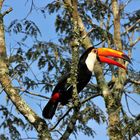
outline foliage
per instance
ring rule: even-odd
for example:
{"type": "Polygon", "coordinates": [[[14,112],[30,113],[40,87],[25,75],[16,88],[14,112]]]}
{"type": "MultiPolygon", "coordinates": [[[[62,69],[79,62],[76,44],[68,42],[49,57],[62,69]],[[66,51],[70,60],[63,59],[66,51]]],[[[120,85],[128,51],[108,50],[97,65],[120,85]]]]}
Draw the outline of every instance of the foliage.
{"type": "Polygon", "coordinates": [[[12,138],[12,139],[17,140],[21,139],[20,138],[20,134],[19,129],[20,128],[25,131],[25,133],[28,131],[33,130],[33,128],[29,123],[25,122],[20,118],[16,116],[9,112],[9,110],[5,107],[1,105],[0,107],[0,111],[2,112],[1,118],[2,122],[0,124],[0,128],[4,130],[2,131],[6,131],[6,135],[2,134],[2,133],[1,131],[0,138],[0,139],[4,140],[8,140],[12,138]]]}
{"type": "Polygon", "coordinates": [[[21,33],[25,34],[24,39],[23,37],[22,41],[27,40],[25,39],[29,36],[36,38],[37,38],[38,35],[41,35],[41,33],[38,27],[34,22],[30,20],[25,20],[27,19],[23,20],[20,20],[16,19],[14,20],[10,23],[10,24],[8,28],[8,32],[14,32],[16,34],[21,33]]]}
{"type": "MultiPolygon", "coordinates": [[[[33,102],[35,98],[40,107],[44,99],[46,103],[47,101],[45,97],[49,97],[52,90],[54,86],[58,81],[60,76],[71,70],[70,69],[71,53],[69,44],[73,34],[72,32],[73,28],[69,12],[64,8],[65,4],[61,1],[54,1],[39,9],[44,16],[47,13],[56,15],[55,24],[55,29],[58,36],[57,41],[49,41],[39,40],[38,37],[42,34],[39,28],[34,21],[27,19],[22,20],[14,19],[10,24],[7,29],[8,33],[11,34],[23,35],[23,37],[15,52],[9,56],[9,75],[11,76],[11,80],[15,79],[14,80],[16,87],[20,92],[23,97],[29,96],[33,102]],[[22,43],[26,44],[29,37],[36,39],[32,46],[28,48],[21,46],[22,43]],[[37,91],[40,94],[33,94],[37,91]],[[42,97],[41,100],[39,99],[41,94],[42,97]]],[[[117,48],[114,44],[113,37],[113,21],[110,19],[113,19],[111,4],[108,0],[104,2],[99,0],[98,1],[90,0],[81,0],[78,4],[78,9],[80,17],[81,17],[87,31],[90,31],[93,27],[94,31],[88,34],[91,40],[93,45],[100,43],[104,47],[108,47],[117,48]]],[[[94,77],[87,87],[80,95],[80,101],[83,102],[90,97],[92,98],[87,100],[82,107],[79,113],[78,122],[75,127],[73,133],[76,137],[78,135],[79,131],[83,132],[85,135],[94,137],[95,133],[92,127],[89,123],[94,120],[99,124],[106,122],[106,116],[103,110],[94,103],[93,93],[95,94],[100,93],[98,85],[94,84],[94,77]]],[[[0,128],[8,130],[8,135],[0,134],[0,139],[9,139],[10,137],[13,139],[17,139],[21,138],[21,134],[18,128],[21,127],[23,131],[33,130],[32,126],[18,117],[14,115],[14,112],[9,112],[7,107],[1,106],[2,115],[4,120],[0,125],[0,128]]],[[[136,30],[138,32],[140,28],[139,27],[140,22],[135,24],[139,19],[140,15],[140,11],[139,10],[132,13],[122,13],[122,20],[128,18],[122,22],[122,28],[127,29],[131,29],[127,32],[122,33],[122,41],[124,48],[128,52],[133,50],[130,47],[129,35],[136,30]],[[131,28],[129,27],[134,26],[131,28]]],[[[60,105],[55,118],[58,123],[56,127],[54,122],[49,121],[49,127],[54,129],[52,129],[53,137],[64,132],[70,119],[72,115],[72,106],[70,102],[67,107],[62,109],[60,105]],[[66,116],[64,112],[67,112],[66,116]]],[[[139,135],[139,120],[135,120],[135,118],[123,114],[122,116],[123,132],[126,137],[126,139],[130,139],[135,136],[139,135]]],[[[134,82],[128,80],[124,86],[123,93],[128,93],[128,90],[124,90],[128,87],[132,92],[139,93],[140,89],[138,85],[134,82]]],[[[128,78],[138,80],[140,79],[140,74],[133,69],[129,67],[128,74],[128,78]]],[[[115,68],[109,67],[105,65],[103,68],[105,77],[110,77],[113,70],[114,77],[117,71],[115,68]]],[[[82,48],[80,48],[80,52],[84,52],[82,48]]],[[[111,85],[112,83],[114,82],[110,81],[111,85]]]]}

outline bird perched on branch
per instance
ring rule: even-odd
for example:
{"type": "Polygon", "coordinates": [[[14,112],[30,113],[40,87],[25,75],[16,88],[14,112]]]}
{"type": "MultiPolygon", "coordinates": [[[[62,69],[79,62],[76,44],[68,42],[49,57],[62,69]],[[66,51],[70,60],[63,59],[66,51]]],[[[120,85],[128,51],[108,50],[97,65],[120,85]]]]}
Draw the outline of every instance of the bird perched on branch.
{"type": "MultiPolygon", "coordinates": [[[[130,60],[128,56],[122,52],[108,48],[95,48],[91,47],[87,49],[80,58],[79,61],[78,66],[77,85],[77,92],[79,93],[87,84],[90,81],[94,67],[96,60],[100,62],[115,65],[122,68],[126,70],[126,67],[118,62],[110,58],[120,58],[126,61],[130,62],[130,60]]],[[[73,89],[72,85],[71,85],[67,83],[67,79],[70,77],[70,73],[65,74],[67,75],[62,76],[61,80],[58,83],[55,87],[53,91],[52,95],[46,106],[44,107],[43,112],[42,114],[44,118],[50,119],[54,116],[58,103],[60,103],[65,106],[72,97],[73,89]]]]}

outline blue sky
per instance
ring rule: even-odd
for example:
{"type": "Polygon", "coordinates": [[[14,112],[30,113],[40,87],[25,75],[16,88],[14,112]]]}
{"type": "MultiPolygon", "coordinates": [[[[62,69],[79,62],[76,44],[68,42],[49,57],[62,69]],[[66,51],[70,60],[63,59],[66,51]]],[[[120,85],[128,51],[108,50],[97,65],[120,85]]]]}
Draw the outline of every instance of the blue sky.
{"type": "MultiPolygon", "coordinates": [[[[34,21],[39,27],[41,31],[42,35],[40,38],[41,40],[45,40],[47,41],[51,40],[53,41],[57,41],[57,34],[56,36],[54,25],[55,15],[46,15],[46,16],[45,20],[43,16],[40,12],[32,11],[32,12],[28,17],[28,19],[30,19],[34,21]]],[[[30,5],[29,1],[25,6],[25,1],[23,0],[6,0],[6,1],[4,4],[4,5],[3,9],[7,9],[12,6],[13,10],[9,15],[5,16],[4,21],[6,26],[8,26],[11,21],[15,19],[22,19],[26,17],[29,10],[30,5]]],[[[94,121],[92,122],[88,122],[92,124],[90,124],[96,132],[95,138],[93,139],[97,140],[101,139],[106,140],[108,140],[108,138],[106,134],[106,125],[99,125],[95,122],[94,121]]],[[[133,59],[137,60],[133,63],[133,68],[137,70],[138,71],[140,71],[140,58],[139,54],[140,50],[140,43],[139,43],[135,46],[135,50],[133,52],[133,59]]],[[[126,11],[130,11],[131,12],[136,10],[139,9],[140,5],[140,0],[132,0],[132,1],[128,6],[126,9],[126,11]]],[[[11,36],[6,36],[6,39],[7,45],[12,44],[13,46],[16,45],[16,41],[18,41],[18,37],[15,35],[11,36]]],[[[38,7],[42,7],[43,6],[51,0],[46,0],[39,2],[39,0],[35,0],[35,3],[36,1],[38,7]]],[[[100,106],[105,109],[103,102],[104,101],[100,98],[98,98],[93,101],[100,106]]],[[[80,140],[90,140],[93,138],[90,138],[80,133],[77,139],[80,140]]],[[[139,109],[137,105],[135,105],[132,101],[132,110],[134,113],[138,113],[139,111],[139,109]]],[[[140,101],[140,97],[136,95],[135,94],[135,98],[137,98],[137,101],[140,101]]],[[[32,106],[34,105],[27,99],[27,102],[32,106]]],[[[41,113],[39,109],[35,111],[39,112],[40,117],[41,115],[41,113]]],[[[73,140],[75,139],[72,135],[71,138],[73,140]]],[[[29,42],[28,46],[29,45],[31,45],[29,42]]],[[[32,132],[31,135],[34,135],[32,132]]],[[[125,106],[124,106],[125,108],[127,107],[125,106]]],[[[29,41],[30,42],[30,39],[29,41]]]]}

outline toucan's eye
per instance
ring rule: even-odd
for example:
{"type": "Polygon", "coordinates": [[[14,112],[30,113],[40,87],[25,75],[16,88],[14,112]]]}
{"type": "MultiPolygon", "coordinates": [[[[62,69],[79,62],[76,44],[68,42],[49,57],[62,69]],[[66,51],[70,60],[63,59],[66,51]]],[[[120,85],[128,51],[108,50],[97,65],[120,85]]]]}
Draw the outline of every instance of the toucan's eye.
{"type": "Polygon", "coordinates": [[[97,53],[97,49],[94,49],[93,52],[96,53],[97,53]]]}

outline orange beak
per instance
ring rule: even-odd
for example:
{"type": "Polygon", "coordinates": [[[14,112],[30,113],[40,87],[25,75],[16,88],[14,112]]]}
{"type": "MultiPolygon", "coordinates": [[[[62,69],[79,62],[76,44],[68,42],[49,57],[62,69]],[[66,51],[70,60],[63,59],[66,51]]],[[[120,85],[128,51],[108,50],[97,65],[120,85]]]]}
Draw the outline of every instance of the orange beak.
{"type": "Polygon", "coordinates": [[[126,70],[126,67],[118,62],[110,58],[113,58],[111,57],[116,58],[120,58],[124,60],[129,62],[130,64],[131,62],[131,61],[129,57],[124,53],[120,51],[115,50],[108,48],[99,48],[97,49],[98,53],[97,51],[99,60],[101,62],[110,64],[115,65],[122,68],[126,70]]]}

